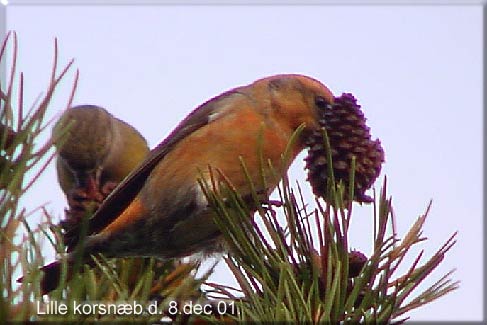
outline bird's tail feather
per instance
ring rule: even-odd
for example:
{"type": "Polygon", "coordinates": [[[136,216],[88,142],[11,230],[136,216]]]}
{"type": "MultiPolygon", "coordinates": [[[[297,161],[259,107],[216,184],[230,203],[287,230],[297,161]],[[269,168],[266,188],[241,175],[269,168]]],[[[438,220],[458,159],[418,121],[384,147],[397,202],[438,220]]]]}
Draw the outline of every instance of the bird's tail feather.
{"type": "MultiPolygon", "coordinates": [[[[41,269],[44,273],[40,285],[41,291],[43,295],[57,288],[59,284],[61,278],[62,266],[61,262],[56,261],[42,267],[41,269]]],[[[72,276],[69,271],[70,267],[68,267],[67,280],[72,276]]]]}
{"type": "MultiPolygon", "coordinates": [[[[61,279],[62,269],[62,262],[56,261],[39,268],[43,273],[40,283],[41,294],[43,295],[48,293],[52,291],[58,287],[61,279]]],[[[70,280],[72,276],[72,265],[68,264],[67,272],[66,277],[67,275],[66,281],[70,280]]],[[[22,277],[16,280],[19,284],[24,281],[26,277],[22,277]]]]}

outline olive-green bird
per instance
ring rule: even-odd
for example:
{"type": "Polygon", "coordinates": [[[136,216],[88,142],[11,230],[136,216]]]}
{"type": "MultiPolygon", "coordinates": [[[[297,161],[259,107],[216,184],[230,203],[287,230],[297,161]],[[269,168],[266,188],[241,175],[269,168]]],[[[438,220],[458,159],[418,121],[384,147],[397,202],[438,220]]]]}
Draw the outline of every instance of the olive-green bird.
{"type": "Polygon", "coordinates": [[[120,182],[136,167],[141,163],[148,153],[149,148],[146,140],[134,127],[115,117],[102,107],[91,105],[79,105],[66,110],[52,130],[52,137],[57,150],[57,158],[56,165],[58,180],[61,188],[67,197],[71,213],[84,201],[94,201],[100,203],[113,189],[120,182]]]}
{"type": "MultiPolygon", "coordinates": [[[[56,165],[58,180],[61,188],[66,195],[69,207],[66,211],[66,215],[60,224],[63,230],[63,240],[68,249],[72,248],[80,234],[72,229],[80,229],[81,219],[94,213],[101,203],[122,180],[144,160],[149,152],[149,148],[146,140],[134,127],[115,117],[102,107],[91,105],[81,105],[67,109],[53,128],[52,135],[57,151],[57,158],[56,165]]],[[[135,259],[124,268],[129,271],[128,287],[133,288],[137,282],[140,275],[149,264],[149,260],[141,259],[135,259]]],[[[155,268],[155,284],[159,283],[160,272],[167,271],[163,268],[155,268]]],[[[118,269],[123,269],[124,262],[120,261],[116,264],[118,269]]]]}

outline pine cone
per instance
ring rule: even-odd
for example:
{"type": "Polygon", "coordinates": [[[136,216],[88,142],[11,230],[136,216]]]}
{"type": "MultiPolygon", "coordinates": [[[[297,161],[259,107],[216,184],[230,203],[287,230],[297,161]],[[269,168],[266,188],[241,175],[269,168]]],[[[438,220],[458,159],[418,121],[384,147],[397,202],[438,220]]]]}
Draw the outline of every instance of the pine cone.
{"type": "MultiPolygon", "coordinates": [[[[374,200],[364,192],[371,187],[380,173],[381,166],[384,161],[384,152],[378,139],[372,141],[364,115],[352,94],[344,92],[340,97],[336,97],[334,103],[329,105],[327,109],[323,110],[320,120],[320,124],[326,131],[329,139],[333,164],[333,169],[336,182],[343,181],[344,185],[348,190],[352,157],[356,157],[355,179],[353,200],[363,203],[369,203],[374,200]]],[[[308,141],[309,150],[308,155],[305,159],[308,178],[316,195],[321,196],[326,200],[328,172],[328,163],[324,145],[323,131],[317,131],[312,134],[308,141]]],[[[347,194],[347,190],[345,194],[345,200],[347,194]]]]}
{"type": "Polygon", "coordinates": [[[99,185],[96,181],[91,188],[85,188],[79,187],[72,190],[67,196],[69,209],[65,209],[65,218],[59,222],[60,224],[64,238],[64,244],[69,248],[75,245],[77,242],[79,234],[76,231],[74,239],[71,234],[74,229],[77,229],[84,218],[88,218],[96,212],[106,198],[114,190],[118,183],[112,181],[108,181],[101,185],[99,185]]]}
{"type": "Polygon", "coordinates": [[[349,254],[349,278],[353,278],[358,276],[365,265],[367,261],[367,257],[361,252],[356,250],[352,250],[349,254]]]}
{"type": "Polygon", "coordinates": [[[70,248],[76,244],[78,239],[78,233],[76,233],[76,238],[73,238],[69,235],[73,229],[78,229],[83,219],[88,218],[96,211],[109,193],[105,195],[98,191],[89,191],[89,192],[82,188],[76,188],[67,195],[69,209],[65,209],[65,217],[60,223],[63,235],[63,240],[66,247],[70,248]]]}

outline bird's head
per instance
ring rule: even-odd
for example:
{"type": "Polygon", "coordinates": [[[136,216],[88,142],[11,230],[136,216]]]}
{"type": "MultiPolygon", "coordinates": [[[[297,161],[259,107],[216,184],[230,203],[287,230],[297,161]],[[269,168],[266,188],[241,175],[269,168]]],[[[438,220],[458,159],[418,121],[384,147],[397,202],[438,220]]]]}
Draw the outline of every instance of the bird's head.
{"type": "Polygon", "coordinates": [[[294,131],[303,124],[304,126],[302,137],[307,137],[311,132],[320,128],[319,119],[323,114],[323,110],[327,109],[334,100],[334,97],[331,91],[319,81],[307,76],[295,74],[286,74],[284,75],[277,75],[261,79],[255,82],[255,88],[267,94],[266,99],[267,97],[269,110],[275,120],[280,121],[280,125],[285,125],[294,131]]]}
{"type": "Polygon", "coordinates": [[[88,170],[94,169],[102,164],[109,151],[113,138],[113,116],[103,108],[92,105],[79,105],[66,110],[52,129],[52,138],[60,158],[64,159],[67,164],[70,168],[88,170]]]}

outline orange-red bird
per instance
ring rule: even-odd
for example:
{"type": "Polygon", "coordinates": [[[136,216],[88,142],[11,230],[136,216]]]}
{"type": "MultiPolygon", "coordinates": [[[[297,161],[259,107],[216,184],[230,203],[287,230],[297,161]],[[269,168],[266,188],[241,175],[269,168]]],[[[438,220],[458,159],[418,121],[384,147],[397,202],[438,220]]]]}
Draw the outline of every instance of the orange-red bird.
{"type": "MultiPolygon", "coordinates": [[[[242,196],[251,194],[249,183],[242,169],[240,159],[244,161],[257,192],[266,198],[278,184],[279,179],[268,179],[265,186],[261,176],[263,166],[266,175],[272,174],[266,162],[270,162],[277,171],[286,171],[292,161],[305,147],[306,136],[318,128],[319,110],[325,109],[326,105],[333,102],[333,96],[329,89],[317,80],[306,76],[290,74],[272,76],[255,81],[251,84],[230,90],[204,103],[188,115],[165,140],[152,150],[147,159],[123,181],[105,201],[89,221],[87,238],[84,242],[85,261],[89,262],[90,254],[103,253],[106,257],[151,256],[170,258],[186,256],[196,252],[211,253],[222,249],[219,227],[214,223],[212,211],[198,182],[201,177],[210,182],[210,169],[219,170],[242,196]],[[304,128],[297,142],[291,143],[291,159],[283,163],[282,158],[293,134],[302,124],[304,128]]],[[[57,287],[61,263],[57,261],[43,267],[45,274],[41,286],[45,293],[57,287]]],[[[74,258],[72,245],[67,258],[69,264],[74,258]]],[[[71,235],[76,238],[76,230],[71,235]]]]}

